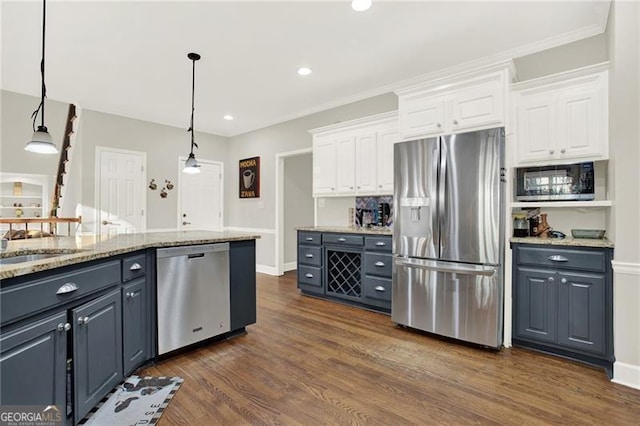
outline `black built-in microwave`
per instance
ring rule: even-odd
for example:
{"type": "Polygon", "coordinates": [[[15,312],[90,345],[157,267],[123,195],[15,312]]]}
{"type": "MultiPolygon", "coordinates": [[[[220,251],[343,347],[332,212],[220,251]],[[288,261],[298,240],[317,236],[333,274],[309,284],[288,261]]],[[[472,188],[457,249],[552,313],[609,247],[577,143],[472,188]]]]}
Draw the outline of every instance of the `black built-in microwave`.
{"type": "Polygon", "coordinates": [[[595,194],[594,162],[585,162],[573,164],[516,168],[515,179],[516,201],[535,201],[594,200],[595,194]]]}

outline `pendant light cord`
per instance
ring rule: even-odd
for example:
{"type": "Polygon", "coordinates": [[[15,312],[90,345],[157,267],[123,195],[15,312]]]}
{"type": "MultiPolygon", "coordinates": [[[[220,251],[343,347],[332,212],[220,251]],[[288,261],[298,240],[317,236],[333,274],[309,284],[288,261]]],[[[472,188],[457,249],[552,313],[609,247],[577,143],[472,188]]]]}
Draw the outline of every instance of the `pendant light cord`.
{"type": "Polygon", "coordinates": [[[193,58],[192,61],[193,66],[192,71],[192,104],[190,126],[189,130],[187,130],[191,132],[191,154],[193,154],[193,149],[195,145],[196,149],[198,147],[194,140],[194,113],[195,109],[194,104],[195,82],[195,63],[197,59],[193,58]]]}
{"type": "Polygon", "coordinates": [[[41,101],[36,110],[32,113],[31,117],[33,120],[32,126],[35,133],[36,129],[36,122],[38,114],[40,111],[41,121],[41,127],[46,127],[44,126],[45,118],[45,112],[44,101],[46,97],[45,74],[45,40],[46,18],[46,0],[43,0],[43,10],[42,33],[42,52],[40,68],[41,74],[41,101]]]}

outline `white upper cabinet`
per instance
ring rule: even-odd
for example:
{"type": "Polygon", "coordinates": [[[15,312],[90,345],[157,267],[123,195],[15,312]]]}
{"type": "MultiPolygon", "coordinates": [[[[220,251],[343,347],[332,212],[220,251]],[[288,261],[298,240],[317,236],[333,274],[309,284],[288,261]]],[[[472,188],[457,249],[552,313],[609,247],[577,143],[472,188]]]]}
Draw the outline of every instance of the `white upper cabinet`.
{"type": "Polygon", "coordinates": [[[608,159],[608,72],[603,65],[573,71],[514,85],[514,104],[516,111],[516,138],[515,165],[556,164],[577,161],[595,161],[608,159]]]}
{"type": "Polygon", "coordinates": [[[401,139],[397,130],[397,112],[395,111],[312,130],[313,138],[313,196],[342,196],[391,194],[393,190],[393,144],[401,139]]]}
{"type": "Polygon", "coordinates": [[[471,72],[460,73],[395,91],[399,98],[399,114],[400,132],[403,140],[457,133],[501,126],[505,124],[505,106],[509,87],[512,77],[512,62],[506,62],[471,72]]]}

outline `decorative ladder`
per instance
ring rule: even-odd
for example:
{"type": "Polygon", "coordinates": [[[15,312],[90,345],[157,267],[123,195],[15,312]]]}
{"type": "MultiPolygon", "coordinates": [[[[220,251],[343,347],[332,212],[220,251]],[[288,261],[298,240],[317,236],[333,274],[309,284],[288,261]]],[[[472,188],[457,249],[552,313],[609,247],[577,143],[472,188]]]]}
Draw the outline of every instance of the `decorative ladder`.
{"type": "Polygon", "coordinates": [[[72,138],[75,134],[74,123],[77,117],[75,104],[70,104],[69,106],[64,138],[59,160],[56,178],[51,204],[50,217],[53,218],[58,218],[58,210],[60,206],[60,200],[62,197],[62,191],[64,184],[64,175],[67,173],[66,166],[70,159],[69,151],[71,147],[72,138]]]}

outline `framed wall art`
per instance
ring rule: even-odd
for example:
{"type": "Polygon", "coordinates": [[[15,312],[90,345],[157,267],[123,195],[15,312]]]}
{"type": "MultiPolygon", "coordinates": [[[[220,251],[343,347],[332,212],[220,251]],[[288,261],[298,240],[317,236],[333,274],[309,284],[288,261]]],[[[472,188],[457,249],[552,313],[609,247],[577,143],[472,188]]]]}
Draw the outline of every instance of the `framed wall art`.
{"type": "Polygon", "coordinates": [[[239,198],[260,198],[260,157],[253,157],[245,159],[239,161],[239,198]]]}

